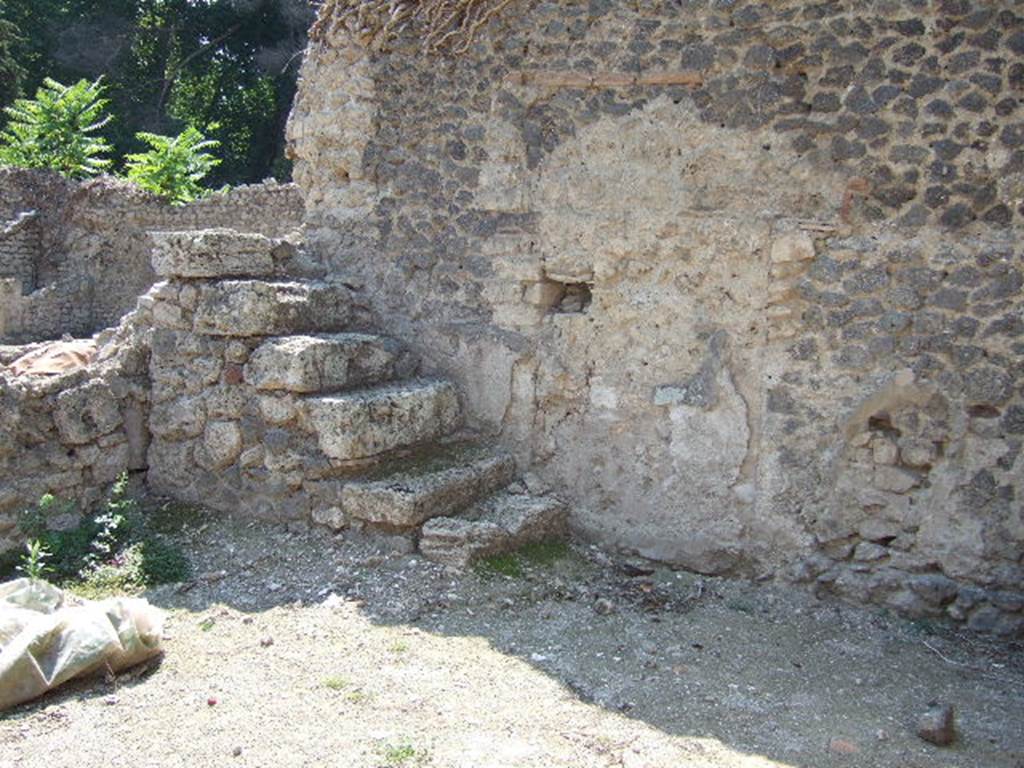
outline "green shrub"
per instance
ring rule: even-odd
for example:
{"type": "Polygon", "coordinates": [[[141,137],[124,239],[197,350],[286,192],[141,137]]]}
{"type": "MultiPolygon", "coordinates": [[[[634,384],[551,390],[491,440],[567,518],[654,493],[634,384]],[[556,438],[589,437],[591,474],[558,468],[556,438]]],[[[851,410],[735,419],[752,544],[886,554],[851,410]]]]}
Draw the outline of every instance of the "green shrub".
{"type": "Polygon", "coordinates": [[[178,205],[190,202],[209,193],[200,183],[221,161],[205,150],[217,148],[220,142],[207,139],[195,127],[190,127],[174,138],[150,133],[137,133],[137,137],[151,147],[147,152],[127,155],[127,178],[143,188],[169,199],[178,205]]]}
{"type": "Polygon", "coordinates": [[[103,86],[97,81],[82,80],[68,87],[47,77],[33,99],[17,99],[12,106],[5,108],[8,119],[7,127],[0,135],[0,164],[29,168],[50,168],[69,178],[81,179],[96,175],[107,169],[112,162],[104,156],[113,148],[97,134],[112,118],[104,113],[108,101],[101,97],[103,86]]]}
{"type": "Polygon", "coordinates": [[[54,517],[74,510],[73,506],[48,494],[43,496],[35,507],[22,513],[18,526],[36,550],[17,559],[10,557],[0,558],[0,580],[22,573],[31,576],[28,569],[44,574],[54,582],[92,597],[124,592],[138,592],[152,585],[186,580],[189,574],[189,563],[180,550],[159,537],[143,516],[138,501],[129,495],[127,474],[123,474],[114,484],[106,501],[94,512],[84,515],[75,527],[63,531],[50,528],[54,517]]]}

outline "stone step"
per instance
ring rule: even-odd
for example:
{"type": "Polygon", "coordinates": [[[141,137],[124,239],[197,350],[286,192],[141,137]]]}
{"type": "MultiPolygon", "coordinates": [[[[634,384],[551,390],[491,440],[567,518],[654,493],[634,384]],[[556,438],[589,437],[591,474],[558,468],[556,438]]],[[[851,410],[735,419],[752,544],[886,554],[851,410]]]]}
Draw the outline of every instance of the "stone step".
{"type": "Polygon", "coordinates": [[[201,334],[232,337],[277,336],[282,334],[338,331],[344,328],[351,316],[351,295],[343,285],[321,282],[283,282],[256,280],[227,280],[200,284],[197,303],[193,316],[193,332],[201,334]]]}
{"type": "Polygon", "coordinates": [[[348,518],[394,528],[412,528],[433,517],[455,515],[507,484],[514,478],[516,468],[514,458],[505,454],[487,454],[477,450],[474,455],[450,456],[439,466],[432,460],[425,466],[404,466],[398,471],[378,480],[353,482],[345,485],[341,493],[341,507],[348,518]]]}
{"type": "Polygon", "coordinates": [[[455,430],[459,423],[460,412],[455,388],[450,382],[441,380],[413,380],[370,389],[335,395],[311,396],[304,399],[303,406],[306,420],[317,437],[320,449],[331,459],[349,461],[374,457],[395,449],[415,445],[438,438],[455,430]]]}
{"type": "Polygon", "coordinates": [[[282,273],[282,262],[296,250],[293,244],[283,240],[269,238],[257,233],[243,232],[222,228],[192,231],[159,231],[149,233],[153,243],[151,260],[154,271],[160,277],[199,278],[263,277],[282,273]]]}
{"type": "Polygon", "coordinates": [[[396,340],[374,335],[353,333],[323,335],[303,335],[274,337],[264,342],[254,351],[245,367],[245,380],[261,391],[284,391],[296,393],[326,393],[368,386],[411,375],[416,367],[414,357],[396,340]]]}
{"type": "Polygon", "coordinates": [[[562,502],[552,496],[538,496],[502,491],[493,495],[471,508],[462,517],[435,517],[425,522],[422,528],[419,546],[421,553],[428,559],[457,568],[464,568],[480,557],[511,551],[527,543],[566,536],[568,511],[562,502]]]}

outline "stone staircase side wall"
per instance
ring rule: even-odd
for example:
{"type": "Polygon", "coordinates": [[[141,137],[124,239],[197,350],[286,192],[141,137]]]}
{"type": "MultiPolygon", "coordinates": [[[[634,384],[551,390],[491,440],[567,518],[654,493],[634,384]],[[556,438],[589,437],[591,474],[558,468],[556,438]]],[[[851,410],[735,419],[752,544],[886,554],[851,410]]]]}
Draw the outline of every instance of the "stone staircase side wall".
{"type": "MultiPolygon", "coordinates": [[[[238,280],[215,276],[184,278],[176,275],[208,273],[208,269],[188,269],[196,261],[198,245],[187,233],[175,233],[163,239],[157,262],[176,274],[156,285],[142,304],[153,321],[150,373],[152,383],[151,442],[148,454],[148,484],[153,491],[219,510],[272,519],[309,519],[314,512],[321,516],[337,504],[336,485],[327,480],[337,472],[318,448],[316,437],[303,415],[299,396],[289,391],[260,391],[247,380],[247,362],[272,330],[284,335],[288,328],[269,326],[272,306],[264,304],[262,294],[244,288],[238,280]],[[263,334],[253,331],[263,325],[263,334]]],[[[245,270],[244,254],[234,261],[219,263],[227,276],[245,270]]],[[[248,263],[255,274],[274,270],[268,260],[252,257],[248,263]]]]}

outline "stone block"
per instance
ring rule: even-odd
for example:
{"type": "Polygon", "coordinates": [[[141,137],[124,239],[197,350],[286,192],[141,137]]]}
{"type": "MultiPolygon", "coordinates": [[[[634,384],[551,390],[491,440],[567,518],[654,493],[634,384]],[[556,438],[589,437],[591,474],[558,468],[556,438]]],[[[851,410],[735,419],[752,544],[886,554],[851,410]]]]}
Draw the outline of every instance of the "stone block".
{"type": "Polygon", "coordinates": [[[403,471],[380,481],[349,483],[342,489],[341,506],[350,518],[399,528],[417,526],[432,517],[452,516],[513,480],[516,462],[509,456],[500,456],[486,456],[457,465],[419,473],[403,471]]]}
{"type": "Polygon", "coordinates": [[[803,231],[794,231],[778,235],[773,241],[771,247],[771,261],[776,263],[799,262],[813,259],[815,255],[814,244],[809,234],[803,231]]]}
{"type": "Polygon", "coordinates": [[[344,327],[351,315],[350,294],[344,286],[324,283],[270,282],[255,280],[232,280],[202,285],[193,323],[194,333],[232,337],[269,336],[293,333],[335,331],[344,327]]]}
{"type": "Polygon", "coordinates": [[[878,466],[874,468],[873,483],[876,488],[895,493],[905,493],[920,484],[918,478],[912,474],[894,467],[884,466],[878,466]]]}
{"type": "Polygon", "coordinates": [[[480,557],[513,550],[527,543],[565,536],[567,532],[567,508],[559,500],[549,496],[541,497],[503,492],[488,498],[461,518],[449,517],[437,517],[427,521],[423,527],[420,542],[420,551],[429,559],[457,568],[464,568],[480,557]]]}
{"type": "Polygon", "coordinates": [[[275,241],[260,234],[239,232],[229,229],[212,229],[188,232],[153,232],[152,266],[157,275],[164,277],[205,278],[273,275],[275,271],[274,248],[278,245],[275,241]]]}
{"type": "Polygon", "coordinates": [[[131,448],[128,442],[124,441],[106,448],[100,453],[92,467],[92,476],[95,483],[102,485],[114,482],[119,476],[130,468],[131,448]]]}
{"type": "Polygon", "coordinates": [[[386,381],[394,375],[397,361],[404,355],[401,346],[393,340],[366,334],[334,334],[319,336],[289,336],[267,340],[253,352],[245,369],[245,380],[260,390],[283,390],[299,393],[329,392],[386,381]]]}
{"type": "Polygon", "coordinates": [[[368,458],[396,448],[422,443],[453,431],[459,422],[458,400],[453,384],[443,381],[416,380],[345,395],[312,397],[305,401],[305,412],[323,453],[332,459],[345,460],[368,458]]]}
{"type": "Polygon", "coordinates": [[[174,400],[154,406],[151,412],[150,421],[150,428],[154,435],[170,440],[181,440],[197,436],[203,432],[206,420],[205,405],[200,398],[179,398],[174,400]]]}
{"type": "Polygon", "coordinates": [[[264,395],[259,397],[259,406],[260,414],[267,424],[278,426],[286,424],[295,419],[297,415],[297,408],[294,399],[290,397],[277,397],[269,395],[264,395]]]}
{"type": "Polygon", "coordinates": [[[62,441],[69,445],[82,445],[113,431],[121,425],[122,421],[119,405],[109,387],[101,381],[94,380],[75,388],[64,391],[57,396],[53,417],[62,441]]]}
{"type": "Polygon", "coordinates": [[[233,464],[240,454],[242,449],[242,436],[238,423],[231,421],[212,421],[206,424],[203,436],[203,444],[210,462],[210,469],[222,469],[233,464]]]}

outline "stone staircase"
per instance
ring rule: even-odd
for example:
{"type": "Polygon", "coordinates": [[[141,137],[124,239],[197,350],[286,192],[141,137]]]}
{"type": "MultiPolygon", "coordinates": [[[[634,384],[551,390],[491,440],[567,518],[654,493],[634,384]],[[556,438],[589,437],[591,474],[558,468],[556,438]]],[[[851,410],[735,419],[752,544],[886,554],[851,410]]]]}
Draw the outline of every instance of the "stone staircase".
{"type": "Polygon", "coordinates": [[[297,250],[285,242],[226,230],[155,234],[154,268],[167,282],[156,285],[144,302],[153,322],[151,369],[154,408],[151,415],[150,484],[156,491],[225,511],[243,510],[264,517],[303,518],[337,529],[359,526],[412,537],[427,558],[461,568],[477,557],[507,551],[533,540],[565,535],[567,512],[556,498],[531,496],[518,481],[514,458],[475,439],[463,429],[458,393],[450,381],[420,375],[417,358],[399,341],[352,328],[352,299],[346,287],[318,279],[293,280],[297,250]]]}

